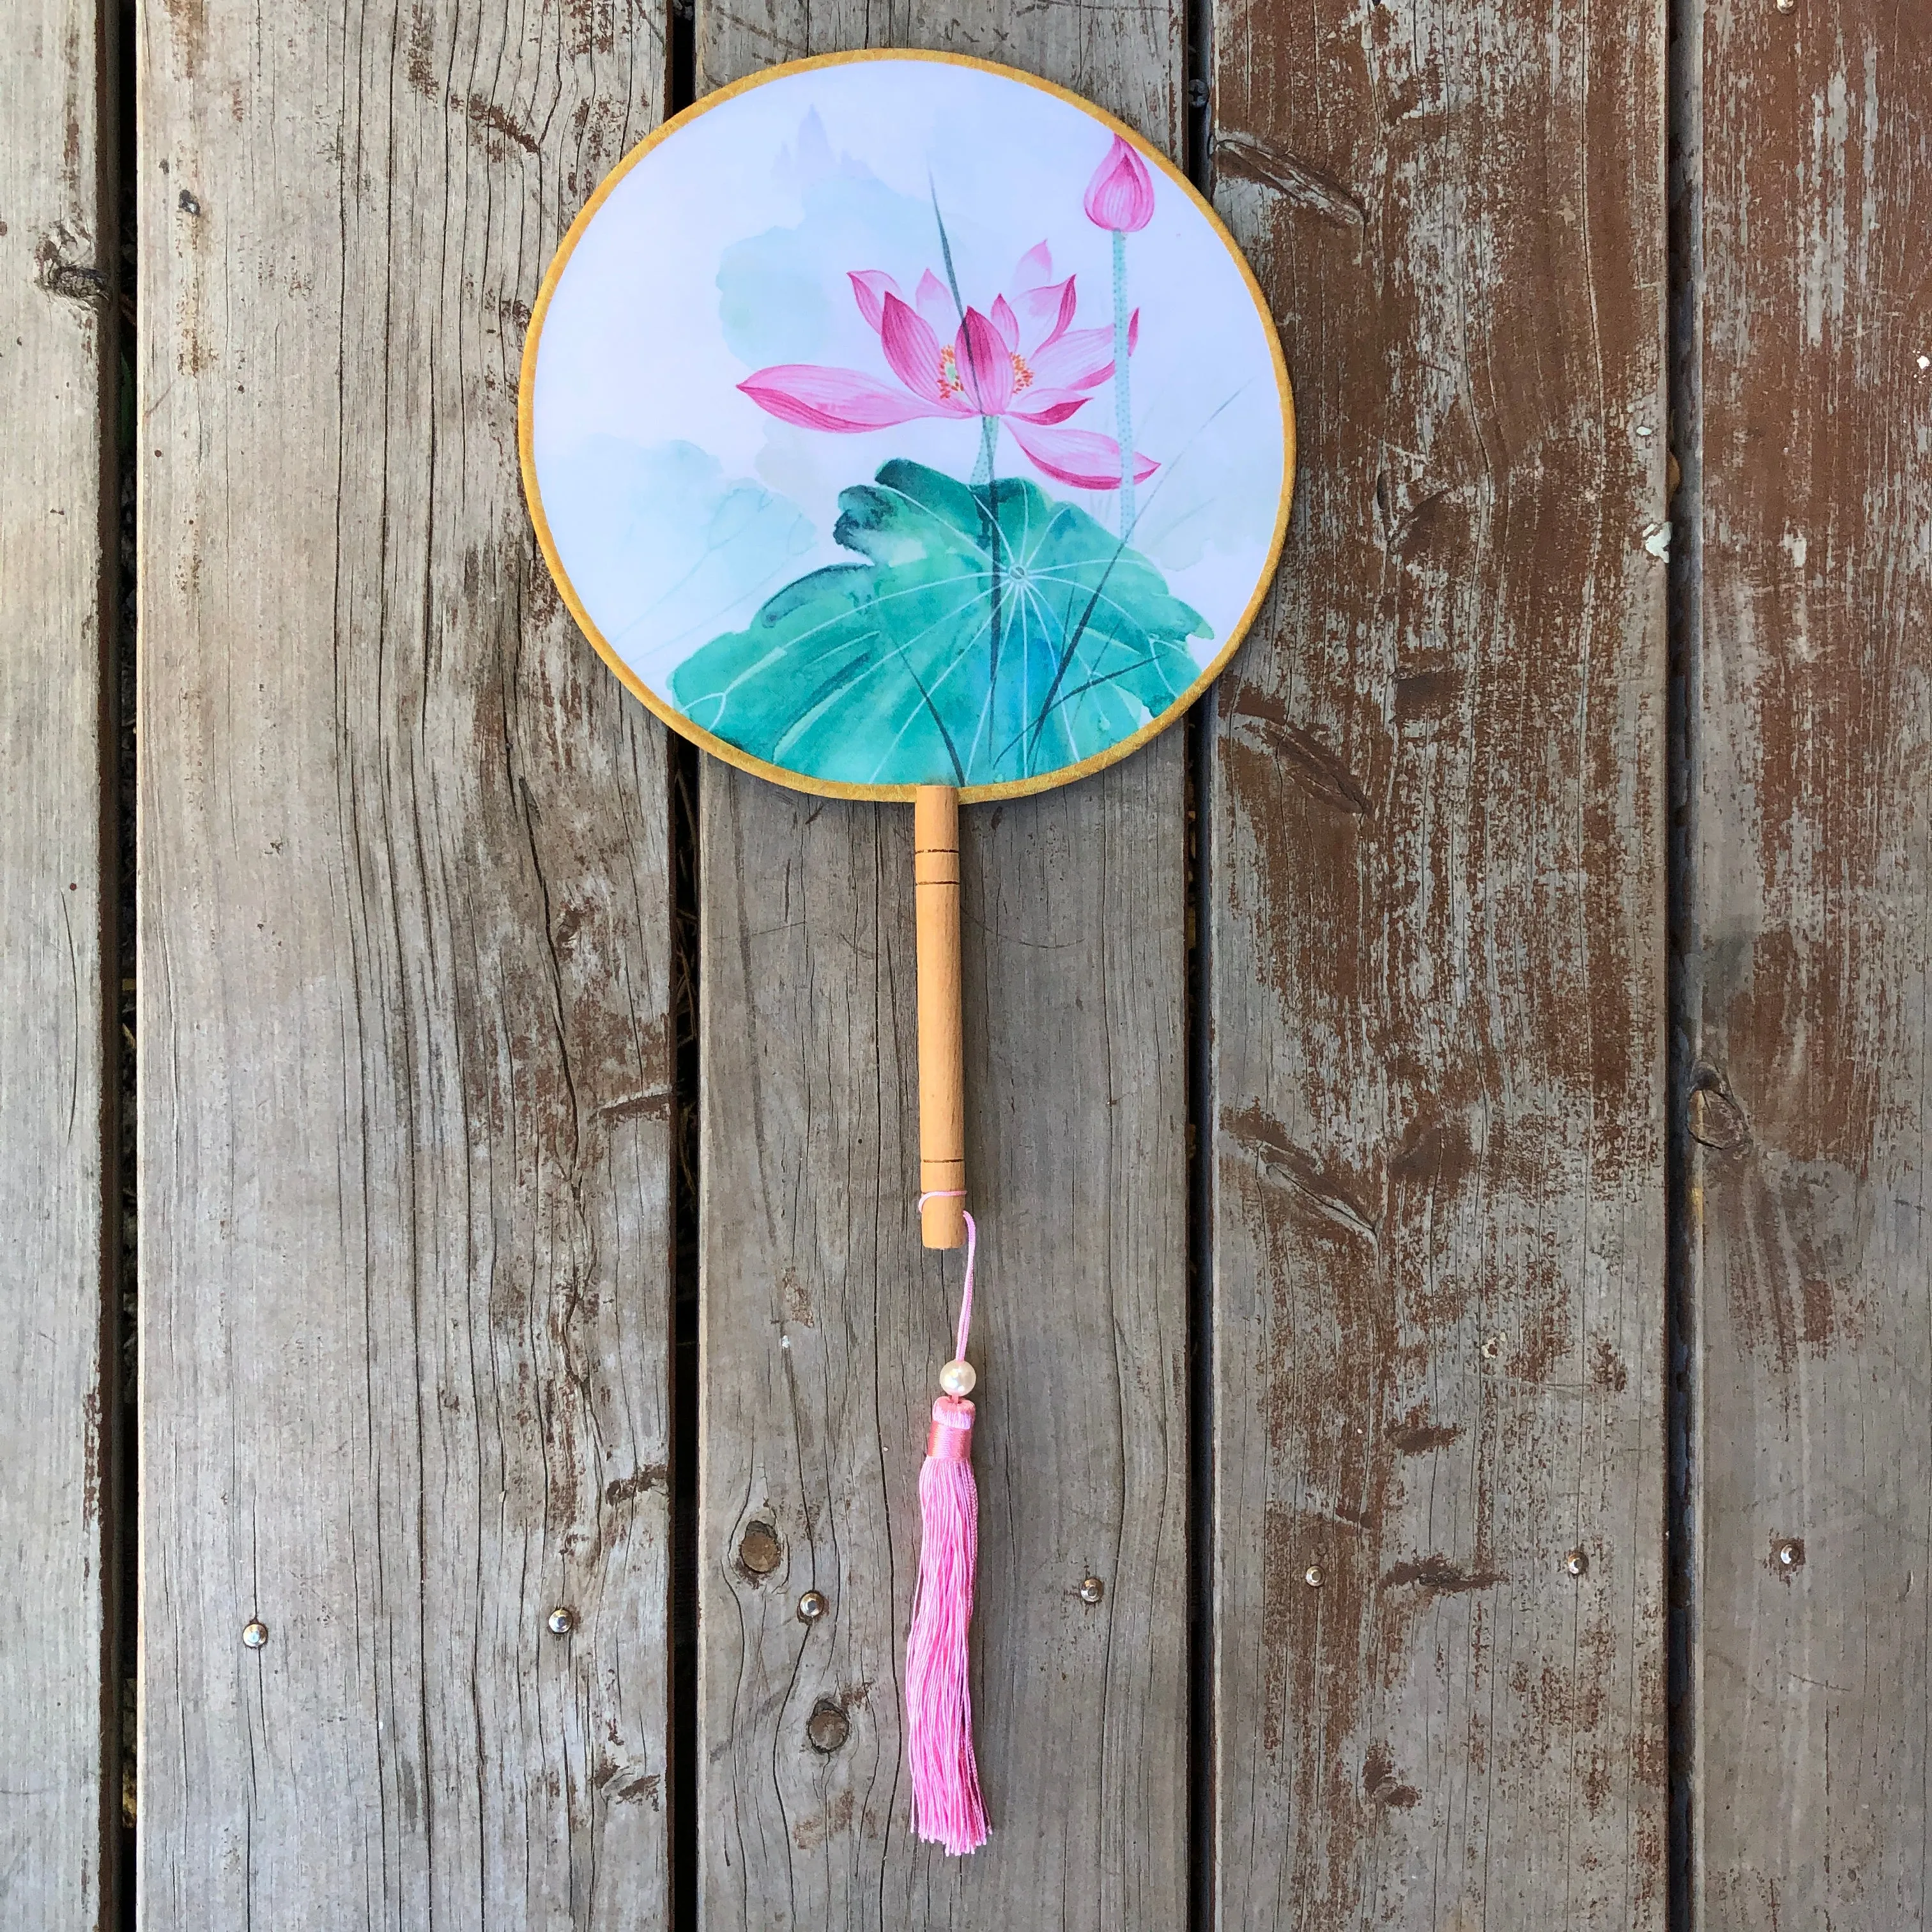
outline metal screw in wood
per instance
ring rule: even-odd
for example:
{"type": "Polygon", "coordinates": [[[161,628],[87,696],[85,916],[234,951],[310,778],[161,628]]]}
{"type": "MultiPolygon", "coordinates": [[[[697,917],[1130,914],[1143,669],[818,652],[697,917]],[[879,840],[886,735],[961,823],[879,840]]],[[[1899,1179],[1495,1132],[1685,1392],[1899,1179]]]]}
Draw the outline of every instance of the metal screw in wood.
{"type": "Polygon", "coordinates": [[[801,1595],[797,1601],[796,1614],[800,1621],[808,1623],[815,1622],[824,1616],[828,1608],[827,1600],[822,1593],[816,1590],[808,1590],[801,1595]]]}
{"type": "Polygon", "coordinates": [[[1323,1574],[1319,1564],[1310,1564],[1304,1571],[1304,1582],[1311,1588],[1320,1588],[1323,1581],[1323,1574]]]}
{"type": "Polygon", "coordinates": [[[268,1642],[269,1633],[266,1624],[258,1619],[252,1619],[245,1624],[242,1634],[242,1642],[246,1648],[256,1651],[262,1649],[268,1642]]]}
{"type": "Polygon", "coordinates": [[[1777,1544],[1774,1554],[1776,1562],[1782,1569],[1793,1570],[1802,1565],[1804,1559],[1804,1547],[1802,1540],[1796,1539],[1784,1539],[1777,1544]]]}
{"type": "Polygon", "coordinates": [[[1564,1559],[1564,1566],[1568,1574],[1573,1577],[1580,1577],[1587,1572],[1588,1567],[1588,1555],[1582,1548],[1577,1548],[1569,1552],[1564,1559]]]}
{"type": "Polygon", "coordinates": [[[551,1609],[546,1619],[546,1627],[554,1636],[562,1636],[570,1634],[576,1627],[577,1618],[575,1611],[568,1606],[559,1605],[551,1609]]]}
{"type": "Polygon", "coordinates": [[[1079,1586],[1078,1593],[1082,1601],[1090,1605],[1096,1605],[1102,1600],[1105,1587],[1102,1580],[1094,1576],[1090,1575],[1084,1578],[1079,1586]]]}

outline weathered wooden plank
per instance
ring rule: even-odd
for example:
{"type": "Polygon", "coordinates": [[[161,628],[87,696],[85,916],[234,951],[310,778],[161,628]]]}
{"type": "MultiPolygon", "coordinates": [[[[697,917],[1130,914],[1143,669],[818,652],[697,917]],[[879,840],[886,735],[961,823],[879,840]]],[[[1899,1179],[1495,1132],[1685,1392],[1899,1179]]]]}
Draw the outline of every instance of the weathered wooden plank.
{"type": "Polygon", "coordinates": [[[1694,730],[1692,1238],[1700,1327],[1695,1882],[1700,1924],[1736,1927],[1922,1928],[1932,1914],[1928,1843],[1932,1657],[1926,1593],[1932,1555],[1932,1326],[1928,1305],[1927,998],[1932,970],[1932,89],[1922,9],[1888,0],[1807,0],[1801,9],[1713,11],[1686,79],[1702,127],[1701,434],[1692,452],[1703,568],[1689,710],[1694,730]]]}
{"type": "Polygon", "coordinates": [[[140,769],[143,1412],[142,1912],[151,1927],[632,1926],[661,1918],[666,1897],[670,867],[665,742],[578,638],[550,586],[520,502],[514,406],[527,308],[562,229],[610,164],[660,118],[664,70],[662,14],[639,4],[284,9],[202,0],[142,10],[140,769]],[[573,1635],[546,1631],[556,1604],[574,1612],[573,1635]]]}
{"type": "Polygon", "coordinates": [[[0,1605],[0,1919],[11,1925],[80,1929],[102,1923],[107,1911],[106,1769],[118,1764],[118,1691],[110,1692],[112,1544],[103,1520],[106,1425],[118,1402],[104,1346],[106,1128],[112,1115],[102,939],[116,887],[104,833],[104,632],[112,621],[110,411],[118,378],[112,315],[113,206],[104,168],[105,52],[101,10],[89,0],[20,0],[0,22],[0,420],[7,424],[8,455],[0,466],[0,767],[8,773],[8,806],[0,820],[0,1359],[8,1365],[0,1408],[0,1557],[8,1582],[0,1605]]]}
{"type": "MultiPolygon", "coordinates": [[[[910,808],[848,806],[789,794],[713,764],[703,771],[702,838],[703,1384],[699,1848],[706,1926],[979,1927],[1170,1932],[1186,1915],[1186,1232],[1183,745],[1173,732],[1127,764],[1069,790],[962,814],[969,1174],[982,1227],[982,1296],[974,1330],[985,1391],[976,1449],[982,1505],[974,1700],[993,1842],[957,1862],[910,1842],[897,1680],[917,1538],[916,1478],[937,1369],[946,1356],[959,1261],[924,1254],[911,1208],[917,1170],[910,808]],[[826,1594],[830,1613],[808,1628],[794,1608],[808,1587],[826,1594]],[[1088,1573],[1106,1582],[1100,1606],[1077,1596],[1088,1573]]],[[[1097,4],[1040,11],[980,4],[937,16],[839,8],[698,8],[700,87],[782,58],[868,44],[932,46],[1003,59],[1082,90],[1172,146],[1180,136],[1181,9],[1097,4]]]]}
{"type": "Polygon", "coordinates": [[[1297,385],[1304,456],[1294,521],[1274,607],[1218,689],[1208,766],[1216,1567],[1215,1882],[1222,1925],[1658,1927],[1664,1908],[1663,1483],[1664,778],[1664,8],[1646,0],[1422,10],[1252,0],[1216,11],[1216,195],[1272,298],[1297,385]]]}

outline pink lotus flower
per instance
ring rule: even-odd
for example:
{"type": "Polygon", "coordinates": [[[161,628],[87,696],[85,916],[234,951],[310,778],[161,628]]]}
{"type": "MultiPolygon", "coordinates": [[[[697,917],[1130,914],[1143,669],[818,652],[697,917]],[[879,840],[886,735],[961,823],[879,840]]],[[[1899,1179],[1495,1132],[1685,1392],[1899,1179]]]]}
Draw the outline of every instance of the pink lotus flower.
{"type": "Polygon", "coordinates": [[[1118,233],[1137,232],[1146,226],[1154,213],[1154,192],[1148,169],[1141,154],[1125,140],[1116,134],[1108,152],[1090,180],[1083,204],[1088,218],[1097,226],[1118,233]]]}
{"type": "MultiPolygon", "coordinates": [[[[849,274],[861,315],[876,332],[898,387],[857,370],[808,364],[779,365],[759,370],[738,387],[762,409],[782,420],[820,431],[858,434],[923,418],[990,418],[1004,424],[1029,460],[1045,474],[1078,488],[1119,488],[1123,466],[1119,443],[1102,434],[1064,427],[1114,371],[1112,330],[1072,328],[1077,304],[1073,278],[1054,283],[1049,250],[1043,242],[1020,260],[1015,302],[998,295],[987,314],[968,306],[962,317],[944,284],[927,270],[908,304],[892,277],[875,270],[849,274]]],[[[1136,476],[1144,481],[1159,466],[1136,452],[1136,476]]],[[[1126,333],[1130,354],[1138,340],[1137,313],[1126,333]]]]}

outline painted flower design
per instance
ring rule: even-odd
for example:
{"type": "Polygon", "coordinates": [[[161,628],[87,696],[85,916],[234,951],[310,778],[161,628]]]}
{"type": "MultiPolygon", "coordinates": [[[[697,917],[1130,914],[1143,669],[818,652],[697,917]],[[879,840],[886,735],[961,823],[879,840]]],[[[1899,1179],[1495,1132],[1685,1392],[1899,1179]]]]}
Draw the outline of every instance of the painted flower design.
{"type": "MultiPolygon", "coordinates": [[[[1127,141],[1116,134],[1089,183],[1082,204],[1090,221],[1111,234],[1113,290],[1113,340],[1117,372],[1114,383],[1118,448],[1132,447],[1133,438],[1129,358],[1120,346],[1130,339],[1135,318],[1130,317],[1127,288],[1126,237],[1147,226],[1155,210],[1153,181],[1143,158],[1127,141]]],[[[1124,464],[1118,486],[1120,526],[1124,543],[1130,537],[1136,524],[1136,484],[1138,477],[1124,464]]]]}
{"type": "Polygon", "coordinates": [[[1136,232],[1146,226],[1154,213],[1155,198],[1151,178],[1143,158],[1127,141],[1115,134],[1108,152],[1091,178],[1083,203],[1088,219],[1099,226],[1117,233],[1136,232]]]}
{"type": "MultiPolygon", "coordinates": [[[[1030,462],[1046,475],[1077,488],[1118,489],[1124,467],[1118,441],[1066,424],[1114,371],[1115,330],[1072,328],[1077,304],[1074,278],[1054,281],[1050,250],[1043,241],[1022,258],[1015,272],[1013,299],[1000,293],[986,311],[962,305],[930,269],[923,273],[909,303],[893,277],[875,269],[849,273],[860,314],[876,332],[896,386],[858,370],[806,364],[778,365],[759,370],[738,387],[763,410],[782,420],[821,431],[860,434],[924,418],[981,420],[988,448],[1003,424],[1030,462]]],[[[1143,481],[1159,466],[1136,452],[1133,473],[1143,481]]],[[[1130,354],[1138,340],[1137,312],[1124,332],[1130,354]]]]}

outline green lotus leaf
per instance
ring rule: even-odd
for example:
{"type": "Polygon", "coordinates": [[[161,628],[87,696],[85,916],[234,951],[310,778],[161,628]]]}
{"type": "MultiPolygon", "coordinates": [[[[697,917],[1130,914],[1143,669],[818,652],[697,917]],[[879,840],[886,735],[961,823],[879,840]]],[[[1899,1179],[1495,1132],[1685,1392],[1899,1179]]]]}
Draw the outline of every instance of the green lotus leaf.
{"type": "Polygon", "coordinates": [[[1021,780],[1076,764],[1106,751],[1167,710],[1195,681],[1198,669],[1184,640],[1212,634],[1205,620],[1171,593],[1156,567],[1076,506],[1056,501],[1029,480],[1010,477],[971,487],[910,461],[891,460],[869,484],[842,491],[836,540],[866,561],[820,568],[773,595],[746,627],[698,648],[670,676],[670,695],[692,721],[754,756],[803,776],[866,785],[936,783],[976,786],[1021,780]]]}

